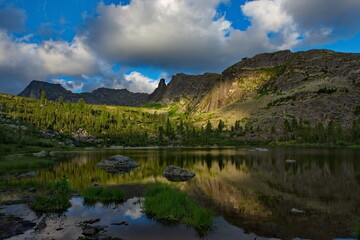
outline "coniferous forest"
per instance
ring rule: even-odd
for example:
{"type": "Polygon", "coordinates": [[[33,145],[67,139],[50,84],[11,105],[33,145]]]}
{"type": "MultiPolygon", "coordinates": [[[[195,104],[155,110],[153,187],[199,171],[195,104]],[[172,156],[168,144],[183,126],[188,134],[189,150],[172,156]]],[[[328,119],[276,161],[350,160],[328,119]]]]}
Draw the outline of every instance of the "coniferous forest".
{"type": "Polygon", "coordinates": [[[122,146],[195,145],[236,145],[257,143],[262,144],[316,144],[339,145],[353,145],[360,144],[360,120],[355,120],[351,126],[342,126],[339,122],[331,121],[326,124],[321,123],[313,124],[303,119],[285,119],[282,126],[260,127],[253,123],[238,119],[233,126],[227,126],[223,120],[210,120],[199,123],[194,121],[192,116],[185,114],[177,114],[173,116],[171,112],[159,110],[151,107],[143,108],[97,105],[86,104],[81,98],[77,103],[65,102],[60,98],[56,102],[45,99],[47,94],[43,91],[41,99],[32,99],[7,95],[2,95],[0,99],[2,119],[1,130],[3,138],[0,140],[2,144],[9,144],[51,146],[56,146],[71,141],[71,145],[86,146],[109,146],[113,145],[122,146]],[[6,122],[10,122],[10,128],[6,122]]]}

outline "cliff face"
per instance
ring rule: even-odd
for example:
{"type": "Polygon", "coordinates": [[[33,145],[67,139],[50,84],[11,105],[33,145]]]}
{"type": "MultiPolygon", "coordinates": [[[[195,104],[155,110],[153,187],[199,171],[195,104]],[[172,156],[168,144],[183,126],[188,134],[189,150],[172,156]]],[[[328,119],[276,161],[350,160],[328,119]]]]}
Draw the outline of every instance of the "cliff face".
{"type": "Polygon", "coordinates": [[[274,125],[281,124],[284,119],[301,118],[312,123],[322,122],[326,124],[329,120],[335,120],[349,126],[354,119],[358,118],[356,109],[360,109],[360,54],[339,53],[327,50],[311,50],[303,52],[292,53],[285,51],[268,54],[260,54],[251,59],[247,59],[232,66],[224,71],[219,82],[203,99],[197,107],[197,111],[204,112],[215,111],[230,123],[234,122],[235,118],[240,119],[249,119],[259,125],[274,125]]]}
{"type": "Polygon", "coordinates": [[[182,73],[174,75],[158,102],[165,105],[174,104],[179,104],[183,107],[179,110],[187,110],[191,109],[198,104],[201,100],[215,85],[220,78],[220,74],[210,73],[206,73],[202,75],[187,75],[182,73]]]}

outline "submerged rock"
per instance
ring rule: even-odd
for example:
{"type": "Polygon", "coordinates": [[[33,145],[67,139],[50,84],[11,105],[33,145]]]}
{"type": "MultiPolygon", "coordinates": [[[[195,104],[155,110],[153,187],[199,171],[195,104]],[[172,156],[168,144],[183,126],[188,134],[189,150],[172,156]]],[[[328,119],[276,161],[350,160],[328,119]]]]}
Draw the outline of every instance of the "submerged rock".
{"type": "Polygon", "coordinates": [[[183,169],[179,167],[173,166],[169,166],[167,167],[166,167],[163,173],[163,175],[167,180],[175,182],[187,181],[195,177],[195,174],[190,171],[183,169]]]}
{"type": "Polygon", "coordinates": [[[128,157],[121,155],[115,155],[99,162],[98,165],[101,168],[105,171],[110,173],[117,174],[121,174],[126,173],[135,168],[139,167],[139,164],[138,164],[132,159],[128,157]]]}
{"type": "Polygon", "coordinates": [[[37,173],[35,172],[29,172],[27,173],[21,174],[16,178],[33,178],[37,176],[37,173]]]}
{"type": "Polygon", "coordinates": [[[28,230],[33,228],[36,224],[30,221],[25,220],[21,218],[14,216],[2,214],[0,214],[0,239],[6,239],[23,233],[28,230]]]}
{"type": "Polygon", "coordinates": [[[49,154],[47,151],[43,150],[37,153],[33,153],[33,156],[38,157],[47,157],[49,154]]]}

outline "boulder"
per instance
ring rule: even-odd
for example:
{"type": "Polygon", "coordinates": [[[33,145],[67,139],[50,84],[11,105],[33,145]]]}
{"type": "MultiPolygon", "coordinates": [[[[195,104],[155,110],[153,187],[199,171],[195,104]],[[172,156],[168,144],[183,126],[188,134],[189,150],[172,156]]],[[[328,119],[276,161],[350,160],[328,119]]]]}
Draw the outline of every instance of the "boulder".
{"type": "Polygon", "coordinates": [[[187,181],[195,177],[195,174],[185,169],[180,168],[180,167],[173,166],[169,166],[167,167],[166,167],[163,173],[163,175],[167,180],[175,182],[187,181]]]}
{"type": "Polygon", "coordinates": [[[35,172],[27,172],[29,173],[25,173],[18,176],[17,178],[33,178],[37,176],[37,173],[35,172]]]}
{"type": "Polygon", "coordinates": [[[99,162],[98,165],[101,168],[105,171],[109,173],[116,174],[122,174],[126,173],[135,168],[139,167],[139,164],[138,164],[132,159],[128,157],[121,155],[115,155],[99,162]]]}
{"type": "Polygon", "coordinates": [[[43,150],[37,153],[33,153],[33,156],[38,157],[46,157],[50,154],[46,151],[43,150]]]}
{"type": "Polygon", "coordinates": [[[296,214],[305,214],[305,211],[294,208],[292,208],[291,211],[291,213],[296,214]]]}
{"type": "Polygon", "coordinates": [[[252,148],[252,150],[262,152],[267,152],[268,150],[269,149],[261,148],[252,148]]]}

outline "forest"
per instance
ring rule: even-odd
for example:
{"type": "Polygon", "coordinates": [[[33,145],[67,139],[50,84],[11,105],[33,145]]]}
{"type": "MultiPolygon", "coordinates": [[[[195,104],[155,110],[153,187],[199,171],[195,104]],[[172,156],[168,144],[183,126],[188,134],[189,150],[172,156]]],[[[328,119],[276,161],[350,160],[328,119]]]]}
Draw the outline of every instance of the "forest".
{"type": "Polygon", "coordinates": [[[290,120],[285,118],[282,125],[261,128],[251,121],[237,120],[233,126],[227,126],[222,119],[209,119],[203,123],[195,122],[193,117],[187,114],[174,114],[169,111],[163,111],[151,106],[141,108],[99,105],[88,105],[81,99],[76,103],[65,102],[60,98],[54,102],[46,99],[46,93],[43,92],[41,99],[33,99],[1,94],[0,101],[1,124],[0,129],[2,137],[0,144],[54,146],[71,141],[76,146],[153,146],[176,145],[224,145],[269,144],[305,144],[350,145],[360,144],[360,120],[355,120],[351,126],[342,126],[339,122],[331,121],[326,124],[321,123],[313,124],[306,120],[294,118],[290,120]]]}

